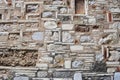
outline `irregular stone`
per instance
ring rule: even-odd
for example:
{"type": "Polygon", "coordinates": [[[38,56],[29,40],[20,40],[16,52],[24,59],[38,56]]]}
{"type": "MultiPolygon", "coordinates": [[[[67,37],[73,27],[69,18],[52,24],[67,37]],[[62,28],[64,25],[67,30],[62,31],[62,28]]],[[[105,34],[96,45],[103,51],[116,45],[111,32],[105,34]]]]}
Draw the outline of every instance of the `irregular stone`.
{"type": "Polygon", "coordinates": [[[75,73],[74,76],[74,80],[82,80],[82,74],[80,73],[75,73]]]}
{"type": "Polygon", "coordinates": [[[47,49],[48,51],[55,50],[55,45],[53,44],[49,44],[48,46],[47,44],[47,49]]]}
{"type": "Polygon", "coordinates": [[[54,32],[52,37],[50,38],[55,41],[59,40],[59,36],[58,32],[54,32]]]}
{"type": "Polygon", "coordinates": [[[111,43],[112,44],[116,42],[117,38],[117,34],[115,33],[111,34],[110,33],[107,37],[103,38],[100,39],[98,43],[101,44],[110,44],[111,43]]]}
{"type": "Polygon", "coordinates": [[[65,8],[60,8],[60,13],[61,13],[64,14],[62,13],[67,13],[67,9],[65,8]]]}
{"type": "Polygon", "coordinates": [[[54,68],[55,67],[63,67],[64,63],[64,59],[62,55],[59,55],[55,56],[54,68]]]}
{"type": "Polygon", "coordinates": [[[80,60],[76,60],[72,62],[72,67],[74,68],[78,68],[83,66],[84,62],[80,60]]]}
{"type": "Polygon", "coordinates": [[[43,12],[42,15],[43,18],[47,18],[52,17],[53,13],[51,12],[43,12]]]}
{"type": "Polygon", "coordinates": [[[96,61],[102,61],[103,59],[103,54],[102,53],[98,53],[97,55],[96,53],[96,61]]]}
{"type": "Polygon", "coordinates": [[[112,26],[110,28],[116,29],[120,29],[120,22],[114,22],[112,26]]]}
{"type": "Polygon", "coordinates": [[[110,56],[108,60],[113,61],[118,61],[120,57],[120,52],[115,51],[111,51],[110,54],[110,56]]]}
{"type": "Polygon", "coordinates": [[[68,32],[63,32],[62,35],[62,42],[69,42],[67,43],[73,42],[73,39],[70,33],[68,32]]]}
{"type": "Polygon", "coordinates": [[[93,72],[107,72],[107,68],[106,63],[102,61],[99,61],[95,63],[92,69],[93,72]]]}
{"type": "Polygon", "coordinates": [[[90,36],[81,36],[80,38],[80,42],[92,42],[92,40],[90,36]]]}

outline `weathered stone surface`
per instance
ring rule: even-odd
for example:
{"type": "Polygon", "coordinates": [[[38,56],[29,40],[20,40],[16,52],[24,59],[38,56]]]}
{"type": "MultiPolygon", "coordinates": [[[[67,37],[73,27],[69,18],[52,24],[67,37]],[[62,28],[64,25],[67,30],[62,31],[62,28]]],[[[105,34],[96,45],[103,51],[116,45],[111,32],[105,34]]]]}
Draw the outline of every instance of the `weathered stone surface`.
{"type": "Polygon", "coordinates": [[[44,27],[47,29],[53,29],[57,27],[57,24],[53,21],[47,21],[44,23],[44,27]]]}
{"type": "Polygon", "coordinates": [[[82,80],[80,79],[89,80],[111,80],[110,77],[114,76],[110,74],[114,72],[118,72],[120,71],[119,67],[120,63],[120,48],[119,50],[120,44],[120,10],[119,6],[120,0],[0,0],[0,78],[4,77],[8,80],[14,79],[13,76],[16,77],[23,75],[30,76],[30,79],[37,80],[52,80],[50,79],[57,80],[82,80]],[[12,76],[9,72],[13,72],[12,76]],[[80,70],[83,73],[79,73],[80,70]],[[6,70],[4,71],[1,70],[6,70]]]}
{"type": "Polygon", "coordinates": [[[14,80],[30,80],[28,79],[30,78],[21,76],[19,77],[14,77],[14,80]]]}
{"type": "Polygon", "coordinates": [[[82,80],[82,74],[80,73],[75,73],[74,76],[74,80],[82,80]]]}

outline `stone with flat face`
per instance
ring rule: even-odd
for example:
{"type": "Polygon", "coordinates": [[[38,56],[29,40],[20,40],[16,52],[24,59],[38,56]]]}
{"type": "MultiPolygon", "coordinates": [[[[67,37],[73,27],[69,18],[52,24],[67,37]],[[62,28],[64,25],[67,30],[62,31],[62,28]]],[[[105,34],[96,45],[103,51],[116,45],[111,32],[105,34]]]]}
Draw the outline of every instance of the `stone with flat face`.
{"type": "Polygon", "coordinates": [[[114,75],[114,80],[119,80],[120,78],[120,72],[116,72],[114,75]]]}
{"type": "Polygon", "coordinates": [[[56,25],[55,21],[47,21],[44,23],[44,27],[47,29],[52,29],[57,28],[57,23],[56,25]]]}
{"type": "Polygon", "coordinates": [[[33,32],[32,39],[35,40],[43,40],[43,32],[35,32],[34,34],[33,32]]]}
{"type": "Polygon", "coordinates": [[[29,78],[27,77],[20,76],[18,77],[14,77],[14,80],[29,80],[29,78]]]}
{"type": "Polygon", "coordinates": [[[74,80],[82,80],[82,74],[80,73],[75,73],[74,76],[74,80]]]}

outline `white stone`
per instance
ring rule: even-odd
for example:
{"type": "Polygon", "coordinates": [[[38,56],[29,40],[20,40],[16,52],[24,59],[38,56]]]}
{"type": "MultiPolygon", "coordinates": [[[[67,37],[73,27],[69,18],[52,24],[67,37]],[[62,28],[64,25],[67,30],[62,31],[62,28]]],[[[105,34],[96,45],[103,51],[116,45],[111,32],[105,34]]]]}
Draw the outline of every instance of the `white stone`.
{"type": "Polygon", "coordinates": [[[0,4],[1,3],[4,1],[0,0],[0,4]]]}
{"type": "Polygon", "coordinates": [[[30,78],[21,76],[19,77],[15,77],[14,80],[30,80],[28,79],[30,78]]]}
{"type": "Polygon", "coordinates": [[[75,73],[74,76],[74,80],[82,80],[82,74],[80,73],[75,73]]]}
{"type": "Polygon", "coordinates": [[[27,28],[26,31],[38,31],[38,29],[36,28],[27,28]]]}
{"type": "Polygon", "coordinates": [[[60,13],[67,13],[67,9],[65,8],[60,8],[60,13]]]}
{"type": "Polygon", "coordinates": [[[113,53],[111,50],[110,54],[111,52],[111,56],[109,58],[110,61],[114,61],[112,60],[118,61],[120,57],[120,52],[114,51],[113,53]]]}
{"type": "Polygon", "coordinates": [[[120,12],[120,11],[119,7],[114,8],[114,7],[109,10],[112,12],[120,12]]]}
{"type": "Polygon", "coordinates": [[[96,54],[96,61],[102,61],[103,59],[103,54],[99,53],[100,54],[96,54]]]}
{"type": "Polygon", "coordinates": [[[57,41],[55,40],[59,40],[59,36],[58,32],[54,32],[53,37],[52,35],[51,39],[57,41]]]}
{"type": "Polygon", "coordinates": [[[36,66],[37,67],[41,69],[47,69],[48,68],[48,64],[46,63],[37,63],[36,66]]]}
{"type": "Polygon", "coordinates": [[[113,24],[110,28],[116,29],[120,29],[120,22],[117,22],[113,23],[113,24]]]}
{"type": "Polygon", "coordinates": [[[44,23],[44,27],[47,29],[52,29],[57,28],[57,23],[56,25],[55,21],[47,21],[44,23]]]}
{"type": "Polygon", "coordinates": [[[83,42],[91,42],[91,37],[89,36],[81,36],[80,41],[83,42]]]}
{"type": "Polygon", "coordinates": [[[120,72],[115,72],[114,76],[114,80],[119,80],[120,78],[120,72]]]}
{"type": "Polygon", "coordinates": [[[107,71],[109,73],[111,73],[115,72],[116,68],[108,68],[107,71]]]}
{"type": "Polygon", "coordinates": [[[47,44],[47,49],[48,51],[55,50],[55,45],[53,44],[49,44],[48,46],[47,44]]]}
{"type": "Polygon", "coordinates": [[[46,17],[46,18],[53,15],[53,13],[51,12],[43,12],[42,15],[42,17],[46,17]]]}
{"type": "Polygon", "coordinates": [[[57,11],[57,6],[45,5],[44,6],[45,11],[46,10],[57,11]]]}
{"type": "Polygon", "coordinates": [[[73,42],[73,39],[70,33],[68,32],[63,32],[62,35],[62,42],[69,42],[67,43],[72,42],[73,42]]]}
{"type": "Polygon", "coordinates": [[[53,5],[59,5],[63,4],[63,1],[53,1],[53,5]]]}
{"type": "Polygon", "coordinates": [[[35,32],[34,34],[33,32],[32,39],[35,40],[43,40],[43,32],[35,32]]]}
{"type": "Polygon", "coordinates": [[[62,24],[62,30],[72,30],[74,26],[74,24],[62,24]]]}
{"type": "Polygon", "coordinates": [[[96,24],[96,19],[93,17],[89,17],[88,22],[90,24],[96,24]]]}
{"type": "Polygon", "coordinates": [[[19,1],[16,5],[16,7],[22,7],[22,5],[19,1]]]}
{"type": "Polygon", "coordinates": [[[64,68],[69,68],[70,70],[71,66],[71,60],[65,60],[64,66],[66,67],[64,68]]]}
{"type": "Polygon", "coordinates": [[[75,51],[79,51],[83,50],[83,46],[79,45],[72,45],[74,46],[70,46],[70,49],[73,53],[75,51]]]}
{"type": "Polygon", "coordinates": [[[29,43],[29,47],[36,47],[36,43],[29,43]]]}
{"type": "Polygon", "coordinates": [[[49,63],[53,61],[53,58],[52,57],[44,56],[40,58],[39,61],[42,62],[48,62],[49,63]]]}

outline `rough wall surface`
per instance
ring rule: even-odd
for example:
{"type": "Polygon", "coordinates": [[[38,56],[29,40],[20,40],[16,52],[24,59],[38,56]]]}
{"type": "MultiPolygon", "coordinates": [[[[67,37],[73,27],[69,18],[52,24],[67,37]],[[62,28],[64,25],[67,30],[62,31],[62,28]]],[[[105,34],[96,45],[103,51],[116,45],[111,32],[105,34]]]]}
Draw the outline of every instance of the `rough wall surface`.
{"type": "Polygon", "coordinates": [[[120,37],[120,0],[0,0],[0,80],[114,80],[119,80],[120,74],[120,41],[119,43],[120,37]]]}

